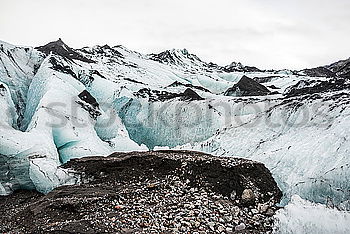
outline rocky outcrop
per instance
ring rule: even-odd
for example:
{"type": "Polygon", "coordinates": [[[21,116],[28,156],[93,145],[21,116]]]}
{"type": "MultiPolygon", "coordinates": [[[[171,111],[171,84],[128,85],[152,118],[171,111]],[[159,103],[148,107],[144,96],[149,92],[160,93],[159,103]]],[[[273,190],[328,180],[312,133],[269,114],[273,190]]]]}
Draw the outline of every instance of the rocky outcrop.
{"type": "Polygon", "coordinates": [[[271,94],[271,93],[265,86],[250,78],[246,76],[243,76],[237,84],[227,90],[224,94],[226,96],[262,96],[271,94]]]}
{"type": "Polygon", "coordinates": [[[78,96],[79,98],[87,103],[91,104],[93,107],[98,108],[99,106],[99,105],[94,97],[86,90],[82,91],[78,96]]]}
{"type": "Polygon", "coordinates": [[[339,61],[326,66],[322,66],[314,68],[309,69],[305,69],[301,71],[299,71],[308,76],[317,77],[329,77],[329,78],[333,77],[350,78],[350,58],[347,59],[339,61]]]}
{"type": "Polygon", "coordinates": [[[260,72],[261,70],[253,66],[245,66],[243,65],[239,62],[232,62],[231,64],[224,67],[223,68],[224,71],[227,72],[260,72]]]}
{"type": "Polygon", "coordinates": [[[38,47],[34,48],[42,52],[47,55],[49,55],[51,53],[62,56],[63,57],[70,60],[78,60],[89,63],[94,63],[94,61],[85,57],[79,53],[75,50],[66,45],[61,39],[60,37],[57,41],[54,41],[47,44],[43,46],[38,47]]]}
{"type": "Polygon", "coordinates": [[[161,101],[167,101],[172,99],[177,98],[182,101],[190,101],[203,100],[205,99],[200,96],[196,93],[196,92],[189,88],[188,88],[182,93],[174,93],[166,91],[152,90],[148,88],[143,88],[133,94],[137,97],[146,98],[151,102],[161,101]]]}
{"type": "Polygon", "coordinates": [[[273,221],[272,216],[276,210],[275,204],[280,200],[282,194],[269,172],[263,164],[243,159],[223,157],[215,157],[202,153],[190,151],[156,151],[153,152],[115,153],[107,157],[90,157],[72,160],[64,166],[75,171],[75,175],[80,178],[82,184],[57,188],[45,196],[34,192],[24,191],[18,191],[11,195],[0,200],[0,210],[4,215],[0,216],[0,232],[33,233],[47,232],[68,233],[82,232],[87,233],[106,232],[110,233],[161,232],[192,232],[199,231],[223,233],[221,232],[245,231],[252,233],[271,232],[273,221]]]}
{"type": "Polygon", "coordinates": [[[308,76],[315,77],[335,77],[336,75],[335,73],[328,69],[324,67],[316,67],[318,68],[305,69],[301,71],[308,76]]]}
{"type": "Polygon", "coordinates": [[[102,115],[101,114],[99,107],[99,105],[94,97],[86,90],[83,90],[78,96],[81,101],[76,101],[76,103],[80,105],[82,108],[88,112],[91,118],[96,120],[98,116],[102,115]]]}
{"type": "Polygon", "coordinates": [[[196,93],[196,92],[189,88],[187,88],[181,95],[181,97],[180,95],[181,100],[187,101],[204,100],[204,98],[203,98],[196,93]]]}
{"type": "Polygon", "coordinates": [[[350,58],[347,59],[339,61],[325,67],[335,73],[337,76],[345,78],[350,78],[350,58]]]}
{"type": "Polygon", "coordinates": [[[270,82],[275,79],[281,78],[281,76],[266,76],[264,77],[254,77],[253,80],[259,83],[265,83],[270,82]]]}
{"type": "Polygon", "coordinates": [[[174,82],[167,87],[180,87],[182,86],[187,87],[193,89],[197,89],[205,92],[209,92],[210,93],[211,91],[201,86],[197,86],[190,84],[185,84],[178,81],[176,81],[174,82]]]}
{"type": "Polygon", "coordinates": [[[346,79],[340,78],[334,78],[327,80],[323,81],[317,80],[311,81],[313,80],[304,80],[300,81],[296,84],[286,89],[284,95],[288,97],[295,96],[326,92],[337,91],[348,89],[350,89],[350,84],[346,79]]]}

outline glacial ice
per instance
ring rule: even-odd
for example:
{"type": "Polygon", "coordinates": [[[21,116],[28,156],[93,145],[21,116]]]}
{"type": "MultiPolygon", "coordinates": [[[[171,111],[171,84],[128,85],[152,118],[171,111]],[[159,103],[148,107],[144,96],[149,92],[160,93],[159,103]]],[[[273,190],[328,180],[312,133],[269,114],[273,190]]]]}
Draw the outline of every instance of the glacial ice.
{"type": "Polygon", "coordinates": [[[61,184],[70,184],[76,182],[74,177],[64,169],[58,167],[63,163],[73,158],[81,157],[89,155],[107,155],[115,151],[146,150],[146,146],[140,146],[131,140],[117,117],[115,122],[104,127],[103,122],[107,115],[102,109],[96,108],[77,97],[85,88],[83,84],[69,75],[52,69],[50,61],[51,56],[64,65],[71,65],[66,61],[62,61],[59,57],[52,55],[45,59],[31,80],[29,87],[25,96],[27,100],[21,128],[25,131],[16,130],[13,126],[17,119],[16,109],[8,90],[8,85],[1,83],[5,88],[1,88],[0,103],[1,111],[0,146],[0,185],[1,194],[8,194],[14,190],[22,188],[31,189],[36,189],[41,192],[46,193],[61,184]]]}
{"type": "Polygon", "coordinates": [[[326,205],[312,203],[301,198],[297,195],[294,195],[292,198],[290,203],[282,209],[278,211],[275,216],[277,223],[274,228],[274,233],[279,234],[306,233],[329,234],[329,233],[340,234],[350,233],[350,213],[345,211],[340,211],[334,208],[327,207],[326,205]]]}
{"type": "MultiPolygon", "coordinates": [[[[243,157],[263,162],[272,172],[285,196],[284,205],[293,194],[298,194],[304,198],[317,202],[325,202],[330,196],[336,204],[349,199],[349,181],[350,175],[348,154],[349,150],[347,125],[349,127],[349,110],[345,109],[342,103],[346,103],[346,99],[339,98],[337,104],[331,101],[319,100],[304,100],[302,104],[298,99],[282,105],[275,101],[270,101],[270,107],[265,111],[257,112],[247,116],[240,115],[225,129],[204,141],[185,145],[177,148],[193,149],[218,155],[243,157]]],[[[256,106],[258,111],[264,109],[256,106]]]]}
{"type": "Polygon", "coordinates": [[[14,127],[17,127],[17,124],[20,124],[25,108],[26,98],[26,94],[28,90],[32,78],[43,60],[43,58],[38,51],[31,47],[20,47],[16,46],[0,41],[1,48],[0,49],[0,82],[6,84],[9,89],[11,96],[13,102],[18,113],[18,123],[14,123],[14,127]]]}
{"type": "Polygon", "coordinates": [[[147,102],[146,100],[123,97],[116,100],[114,103],[115,108],[118,113],[130,136],[134,141],[140,144],[146,144],[151,150],[156,146],[164,146],[173,147],[188,143],[192,143],[205,140],[214,134],[223,124],[224,118],[222,118],[221,106],[215,102],[197,101],[188,102],[180,101],[158,102],[147,102]],[[214,108],[209,108],[212,104],[214,108]]]}

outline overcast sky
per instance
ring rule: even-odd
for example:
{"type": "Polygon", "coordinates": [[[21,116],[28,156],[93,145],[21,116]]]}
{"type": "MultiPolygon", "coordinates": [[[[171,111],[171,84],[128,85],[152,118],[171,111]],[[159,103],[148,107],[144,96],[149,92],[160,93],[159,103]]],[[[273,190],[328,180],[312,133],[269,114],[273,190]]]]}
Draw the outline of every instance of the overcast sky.
{"type": "Polygon", "coordinates": [[[78,48],[100,44],[116,45],[121,44],[133,50],[145,53],[156,52],[172,48],[187,48],[191,53],[195,53],[204,60],[215,62],[221,65],[228,64],[233,61],[239,61],[247,65],[253,65],[262,68],[283,68],[298,69],[326,64],[350,57],[350,0],[193,0],[35,0],[0,0],[0,39],[14,44],[35,46],[44,44],[60,37],[71,47],[78,48]]]}

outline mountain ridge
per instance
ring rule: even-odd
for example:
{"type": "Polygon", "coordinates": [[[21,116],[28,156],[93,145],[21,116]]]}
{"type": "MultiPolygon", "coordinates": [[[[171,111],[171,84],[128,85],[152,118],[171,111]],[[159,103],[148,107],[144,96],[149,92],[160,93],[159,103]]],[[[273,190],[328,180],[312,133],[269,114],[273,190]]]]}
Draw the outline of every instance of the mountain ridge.
{"type": "MultiPolygon", "coordinates": [[[[163,63],[174,63],[177,65],[181,64],[178,55],[183,55],[193,61],[197,61],[201,63],[207,64],[209,68],[216,68],[219,70],[223,70],[227,72],[245,72],[272,71],[276,72],[286,70],[302,74],[303,73],[313,76],[326,76],[324,77],[336,76],[348,78],[350,75],[350,58],[345,59],[341,59],[327,65],[321,65],[317,67],[307,68],[298,70],[292,69],[260,69],[254,66],[247,66],[235,61],[227,65],[222,66],[212,62],[205,62],[196,55],[188,52],[188,49],[177,49],[173,48],[157,53],[143,54],[147,57],[155,61],[163,63]]],[[[100,48],[123,48],[124,50],[131,51],[122,45],[110,46],[106,44],[102,46],[100,45],[96,45],[91,47],[87,46],[77,49],[73,49],[70,47],[60,38],[58,40],[50,42],[42,46],[33,47],[34,48],[46,54],[46,56],[50,52],[71,57],[75,57],[75,59],[87,62],[95,62],[88,59],[77,55],[75,51],[86,51],[87,47],[91,49],[95,47],[100,48]],[[62,50],[61,47],[66,47],[67,49],[62,50]]],[[[15,47],[30,47],[32,46],[17,46],[4,41],[0,40],[0,44],[6,44],[15,47]]]]}

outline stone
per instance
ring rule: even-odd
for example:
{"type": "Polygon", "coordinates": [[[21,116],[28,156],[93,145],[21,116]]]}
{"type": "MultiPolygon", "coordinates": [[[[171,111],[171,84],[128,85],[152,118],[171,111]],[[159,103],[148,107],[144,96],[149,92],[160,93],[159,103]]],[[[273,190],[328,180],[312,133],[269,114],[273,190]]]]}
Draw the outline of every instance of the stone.
{"type": "Polygon", "coordinates": [[[268,216],[272,216],[276,213],[270,208],[266,211],[266,215],[268,216]]]}
{"type": "Polygon", "coordinates": [[[254,193],[252,189],[244,189],[242,193],[242,194],[241,198],[243,203],[248,204],[253,204],[255,201],[255,197],[254,193]]]}
{"type": "Polygon", "coordinates": [[[260,204],[259,203],[258,208],[259,213],[264,213],[268,210],[269,206],[266,204],[260,204]]]}
{"type": "Polygon", "coordinates": [[[230,198],[231,200],[235,200],[236,198],[236,194],[237,194],[235,190],[233,190],[230,194],[230,198]]]}
{"type": "Polygon", "coordinates": [[[236,232],[237,231],[241,231],[245,229],[246,227],[247,226],[243,223],[241,223],[235,227],[236,232]]]}

